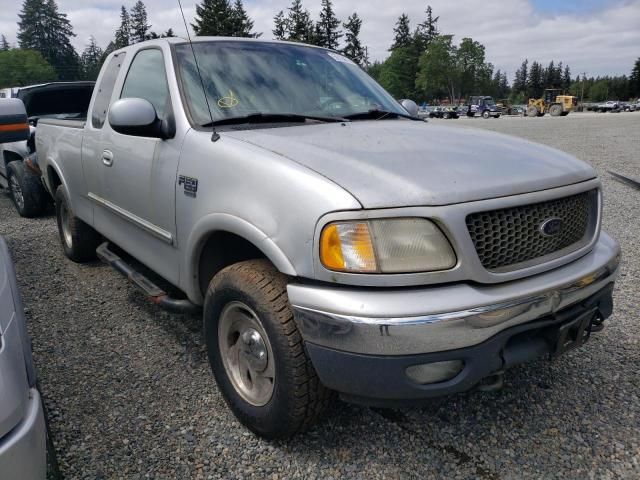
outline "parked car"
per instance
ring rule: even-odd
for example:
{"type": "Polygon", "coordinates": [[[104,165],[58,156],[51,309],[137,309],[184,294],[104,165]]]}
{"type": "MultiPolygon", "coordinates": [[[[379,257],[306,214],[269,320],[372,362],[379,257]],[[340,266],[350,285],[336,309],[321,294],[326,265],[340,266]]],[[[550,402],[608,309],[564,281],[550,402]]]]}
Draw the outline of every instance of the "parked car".
{"type": "Polygon", "coordinates": [[[493,98],[489,96],[470,96],[467,105],[466,115],[469,117],[480,116],[486,119],[491,118],[500,118],[502,111],[496,104],[493,98]]]}
{"type": "Polygon", "coordinates": [[[78,263],[99,257],[137,285],[156,305],[176,312],[193,312],[202,306],[207,354],[220,390],[236,417],[252,431],[269,438],[290,436],[308,427],[322,413],[333,390],[345,400],[368,405],[397,405],[468,390],[476,385],[498,386],[505,368],[545,356],[555,357],[584,344],[612,312],[612,290],[621,256],[618,243],[601,230],[602,187],[593,167],[555,149],[491,132],[419,122],[354,63],[336,52],[306,45],[263,40],[198,37],[192,45],[179,38],[152,40],[114,51],[104,62],[86,121],[41,119],[36,142],[47,188],[55,196],[58,227],[64,254],[78,263]],[[183,292],[186,298],[171,297],[114,253],[111,241],[183,292]]]}
{"type": "MultiPolygon", "coordinates": [[[[0,479],[44,480],[46,476],[46,432],[43,409],[39,392],[36,386],[36,374],[31,354],[31,347],[26,328],[24,312],[18,291],[14,268],[4,239],[0,236],[0,479]]],[[[18,141],[28,136],[29,132],[24,106],[18,101],[2,99],[0,105],[0,142],[5,141],[18,141]]]]}
{"type": "Polygon", "coordinates": [[[620,103],[617,101],[607,101],[607,102],[599,104],[596,105],[594,109],[599,112],[616,112],[620,110],[620,103]]]}
{"type": "Polygon", "coordinates": [[[454,107],[435,107],[429,114],[429,118],[438,118],[447,119],[451,118],[456,119],[460,117],[457,111],[454,107]]]}
{"type": "Polygon", "coordinates": [[[24,103],[29,119],[31,134],[29,140],[0,145],[0,185],[9,188],[10,195],[15,207],[20,215],[26,217],[33,217],[41,215],[51,201],[41,183],[34,138],[39,118],[66,119],[77,119],[86,114],[95,82],[58,82],[10,89],[5,90],[5,95],[11,93],[12,98],[20,99],[24,103]]]}
{"type": "Polygon", "coordinates": [[[423,118],[429,118],[431,113],[432,112],[433,112],[436,107],[432,106],[423,105],[419,107],[418,113],[418,117],[423,118]]]}

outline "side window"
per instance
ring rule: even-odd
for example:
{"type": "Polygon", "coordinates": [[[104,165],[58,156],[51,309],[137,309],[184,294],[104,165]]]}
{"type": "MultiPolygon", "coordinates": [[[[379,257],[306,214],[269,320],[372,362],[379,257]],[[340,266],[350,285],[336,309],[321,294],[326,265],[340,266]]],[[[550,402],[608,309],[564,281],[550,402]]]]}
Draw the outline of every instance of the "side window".
{"type": "Polygon", "coordinates": [[[159,118],[165,118],[166,108],[169,101],[169,91],[162,51],[156,49],[146,49],[138,52],[133,61],[127,75],[120,98],[140,98],[148,100],[155,108],[159,118]]]}
{"type": "Polygon", "coordinates": [[[105,68],[105,71],[97,91],[96,98],[93,106],[91,122],[94,128],[102,128],[105,121],[115,83],[126,54],[123,52],[113,57],[105,68]]]}

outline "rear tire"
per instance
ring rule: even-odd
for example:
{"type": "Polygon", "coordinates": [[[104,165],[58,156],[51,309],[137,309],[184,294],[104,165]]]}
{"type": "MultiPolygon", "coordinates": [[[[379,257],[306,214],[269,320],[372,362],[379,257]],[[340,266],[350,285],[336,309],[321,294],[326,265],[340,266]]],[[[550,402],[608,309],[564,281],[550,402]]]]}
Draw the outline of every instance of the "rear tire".
{"type": "Polygon", "coordinates": [[[553,104],[549,109],[549,111],[550,115],[555,117],[560,116],[563,112],[562,106],[559,104],[553,104]]]}
{"type": "Polygon", "coordinates": [[[205,297],[204,312],[204,329],[208,355],[212,370],[223,397],[239,421],[256,434],[269,439],[289,437],[310,427],[325,409],[330,398],[330,391],[322,385],[304,348],[304,343],[295,323],[287,295],[287,279],[266,260],[248,260],[225,268],[212,279],[205,297]]]}
{"type": "Polygon", "coordinates": [[[531,117],[535,117],[539,116],[539,112],[537,107],[533,106],[529,106],[526,111],[527,116],[531,117]]]}
{"type": "Polygon", "coordinates": [[[82,263],[97,259],[96,250],[102,240],[101,235],[90,226],[77,217],[71,209],[64,187],[61,184],[56,191],[55,199],[56,213],[59,234],[62,246],[65,254],[68,258],[77,263],[82,263]]]}
{"type": "Polygon", "coordinates": [[[37,217],[45,212],[47,205],[48,195],[43,186],[39,177],[34,174],[26,168],[23,161],[17,160],[9,163],[7,167],[7,177],[9,188],[10,196],[17,211],[23,217],[30,218],[37,217]]]}

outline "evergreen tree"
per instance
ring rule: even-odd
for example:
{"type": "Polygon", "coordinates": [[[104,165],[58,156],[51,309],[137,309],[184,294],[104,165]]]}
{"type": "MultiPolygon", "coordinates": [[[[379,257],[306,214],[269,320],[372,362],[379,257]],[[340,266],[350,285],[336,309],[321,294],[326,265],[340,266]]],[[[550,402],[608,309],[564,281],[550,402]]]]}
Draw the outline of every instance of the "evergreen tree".
{"type": "Polygon", "coordinates": [[[570,88],[571,84],[571,74],[569,65],[566,65],[563,72],[562,77],[562,87],[564,90],[568,90],[570,88]]]}
{"type": "Polygon", "coordinates": [[[254,22],[248,15],[243,5],[242,0],[236,0],[231,10],[232,32],[234,37],[242,37],[257,38],[261,36],[261,33],[253,33],[254,22]]]}
{"type": "Polygon", "coordinates": [[[541,98],[544,88],[544,68],[538,62],[534,61],[531,65],[528,82],[528,86],[527,90],[530,98],[541,98]]]}
{"type": "Polygon", "coordinates": [[[380,72],[379,81],[383,87],[391,93],[394,97],[399,99],[406,98],[416,98],[416,78],[418,67],[414,48],[409,46],[395,48],[384,63],[380,72]]]}
{"type": "Polygon", "coordinates": [[[631,96],[636,96],[636,97],[640,96],[640,56],[635,62],[633,69],[629,78],[629,92],[631,96]]]}
{"type": "Polygon", "coordinates": [[[299,42],[312,43],[314,42],[314,27],[313,22],[310,17],[309,11],[303,8],[301,0],[293,0],[288,13],[287,21],[288,31],[287,40],[299,42]]]}
{"type": "Polygon", "coordinates": [[[519,94],[524,93],[526,94],[528,83],[528,61],[526,58],[522,63],[520,68],[516,71],[513,86],[514,91],[519,94]]]}
{"type": "Polygon", "coordinates": [[[161,38],[166,38],[177,37],[172,29],[173,28],[169,28],[167,31],[161,34],[161,38]]]}
{"type": "Polygon", "coordinates": [[[552,60],[546,69],[544,69],[543,74],[543,78],[542,83],[544,88],[550,88],[553,84],[553,80],[555,69],[554,61],[552,60]]]}
{"type": "Polygon", "coordinates": [[[54,69],[60,80],[76,80],[80,73],[80,64],[78,55],[71,43],[70,39],[75,35],[66,14],[60,13],[55,0],[24,0],[19,17],[18,28],[18,39],[20,48],[36,50],[41,53],[44,58],[54,69]]]}
{"type": "Polygon", "coordinates": [[[86,47],[81,56],[81,61],[83,76],[84,80],[96,80],[98,76],[102,64],[104,52],[97,44],[95,37],[92,35],[89,43],[86,47]]]}
{"type": "Polygon", "coordinates": [[[138,0],[131,10],[130,17],[130,40],[131,44],[142,42],[150,38],[149,32],[150,32],[151,25],[147,24],[148,19],[147,14],[146,7],[142,1],[138,0]]]}
{"type": "Polygon", "coordinates": [[[320,19],[316,26],[316,34],[318,46],[319,45],[330,49],[337,50],[339,46],[339,40],[343,35],[340,29],[340,22],[337,18],[333,10],[332,0],[322,0],[322,6],[320,14],[320,19]]]}
{"type": "Polygon", "coordinates": [[[11,48],[4,34],[0,36],[0,51],[7,51],[11,49],[11,48]]]}
{"type": "Polygon", "coordinates": [[[130,36],[131,28],[130,17],[128,12],[124,5],[120,7],[121,9],[120,17],[121,21],[119,28],[115,31],[115,38],[114,45],[116,49],[122,48],[128,46],[130,43],[130,36]]]}
{"type": "Polygon", "coordinates": [[[195,22],[192,26],[196,34],[202,36],[232,36],[234,31],[234,22],[232,8],[228,0],[203,0],[201,4],[196,6],[196,17],[195,22]]]}
{"type": "Polygon", "coordinates": [[[346,56],[362,67],[368,66],[368,60],[366,50],[362,45],[359,37],[362,25],[362,21],[357,13],[353,13],[343,25],[345,32],[345,38],[346,44],[342,51],[346,56]]]}
{"type": "Polygon", "coordinates": [[[287,20],[282,10],[274,17],[274,28],[272,32],[276,40],[284,40],[287,38],[288,30],[287,20]]]}
{"type": "Polygon", "coordinates": [[[394,32],[394,41],[392,45],[389,50],[392,51],[398,48],[403,48],[407,47],[411,44],[412,40],[410,30],[410,20],[407,14],[403,13],[399,18],[393,30],[394,32]]]}
{"type": "Polygon", "coordinates": [[[426,20],[418,25],[415,32],[414,37],[418,48],[420,52],[424,51],[426,49],[439,33],[438,31],[437,24],[439,17],[434,18],[431,6],[428,4],[426,11],[426,20]]]}

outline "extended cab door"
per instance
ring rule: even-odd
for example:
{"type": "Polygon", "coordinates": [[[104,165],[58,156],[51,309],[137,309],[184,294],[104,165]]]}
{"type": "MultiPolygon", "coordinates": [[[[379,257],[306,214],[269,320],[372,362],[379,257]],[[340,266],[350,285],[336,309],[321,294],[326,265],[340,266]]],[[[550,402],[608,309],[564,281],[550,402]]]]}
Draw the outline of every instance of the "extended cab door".
{"type": "MultiPolygon", "coordinates": [[[[177,263],[175,213],[175,182],[181,142],[175,138],[165,140],[154,138],[120,134],[110,127],[107,114],[98,156],[94,163],[101,170],[102,188],[101,195],[94,195],[96,228],[106,236],[169,280],[177,282],[179,277],[177,263]]],[[[140,98],[148,100],[154,107],[160,120],[173,115],[165,64],[166,59],[161,47],[149,47],[137,51],[125,64],[121,76],[124,80],[117,83],[112,102],[120,98],[140,98]]]]}

